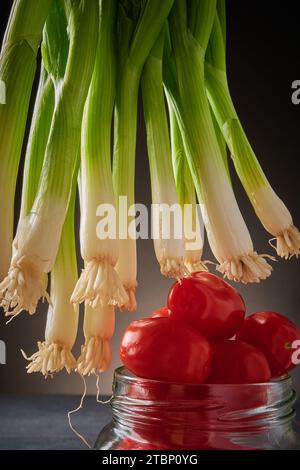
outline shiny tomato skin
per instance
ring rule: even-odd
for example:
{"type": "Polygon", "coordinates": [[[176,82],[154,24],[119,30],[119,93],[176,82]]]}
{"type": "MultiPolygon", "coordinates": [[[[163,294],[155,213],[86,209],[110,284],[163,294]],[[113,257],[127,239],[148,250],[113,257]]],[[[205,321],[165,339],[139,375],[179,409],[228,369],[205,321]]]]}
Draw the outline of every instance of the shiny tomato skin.
{"type": "Polygon", "coordinates": [[[170,382],[185,383],[203,383],[208,376],[211,359],[211,346],[207,339],[200,333],[179,322],[166,318],[149,318],[132,322],[127,328],[123,337],[120,349],[120,357],[122,362],[128,369],[139,377],[170,382]]]}
{"type": "Polygon", "coordinates": [[[150,315],[150,318],[162,318],[169,317],[170,312],[167,306],[164,306],[159,308],[150,315]]]}
{"type": "Polygon", "coordinates": [[[243,300],[239,293],[230,285],[222,279],[212,274],[205,272],[199,272],[174,284],[169,292],[168,301],[168,306],[171,312],[169,317],[183,321],[204,334],[210,340],[215,341],[230,338],[238,331],[243,322],[245,314],[245,305],[243,300]]]}
{"type": "Polygon", "coordinates": [[[114,450],[161,450],[161,448],[152,443],[148,442],[140,442],[136,440],[129,438],[124,438],[115,448],[114,450]]]}
{"type": "Polygon", "coordinates": [[[212,360],[210,373],[206,382],[213,384],[244,384],[269,382],[271,376],[271,372],[267,360],[262,352],[253,346],[241,341],[223,340],[212,345],[212,360]]]}
{"type": "Polygon", "coordinates": [[[292,361],[292,357],[294,350],[292,346],[293,341],[300,340],[300,330],[296,325],[284,316],[275,312],[264,311],[257,312],[247,317],[237,335],[237,338],[255,346],[263,352],[267,359],[271,369],[271,373],[273,378],[279,377],[285,374],[296,366],[292,361]]]}

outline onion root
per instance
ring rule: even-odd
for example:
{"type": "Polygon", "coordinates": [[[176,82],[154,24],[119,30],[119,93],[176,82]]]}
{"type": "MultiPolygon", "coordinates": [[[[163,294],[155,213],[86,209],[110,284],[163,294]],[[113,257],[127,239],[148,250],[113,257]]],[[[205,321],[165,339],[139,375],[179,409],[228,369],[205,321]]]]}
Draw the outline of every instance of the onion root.
{"type": "Polygon", "coordinates": [[[86,341],[82,347],[80,356],[77,362],[77,369],[79,373],[83,376],[93,374],[107,370],[110,365],[112,356],[111,349],[110,340],[97,337],[92,337],[86,341]]]}
{"type": "Polygon", "coordinates": [[[40,372],[46,377],[56,372],[58,372],[64,369],[70,374],[72,370],[76,369],[76,360],[68,347],[55,343],[38,342],[38,351],[28,358],[22,350],[23,357],[30,362],[26,367],[27,373],[40,372]]]}
{"type": "Polygon", "coordinates": [[[39,299],[46,299],[50,304],[50,299],[45,287],[45,276],[37,268],[36,264],[31,261],[31,263],[26,257],[22,257],[18,262],[13,261],[6,277],[0,284],[0,306],[4,308],[5,314],[7,316],[15,316],[19,314],[24,310],[28,311],[31,315],[35,313],[39,299]]]}
{"type": "Polygon", "coordinates": [[[244,255],[242,255],[237,258],[225,261],[218,265],[216,269],[223,274],[224,277],[237,282],[241,282],[245,284],[250,283],[257,283],[264,280],[270,276],[273,269],[271,265],[267,262],[265,258],[267,257],[274,260],[274,258],[268,255],[260,255],[254,251],[244,255]]]}
{"type": "Polygon", "coordinates": [[[117,273],[114,268],[109,262],[104,260],[100,261],[96,260],[88,261],[86,266],[82,272],[71,297],[71,302],[75,304],[84,302],[94,308],[101,306],[111,305],[119,307],[122,307],[128,303],[129,299],[127,294],[117,273]]]}

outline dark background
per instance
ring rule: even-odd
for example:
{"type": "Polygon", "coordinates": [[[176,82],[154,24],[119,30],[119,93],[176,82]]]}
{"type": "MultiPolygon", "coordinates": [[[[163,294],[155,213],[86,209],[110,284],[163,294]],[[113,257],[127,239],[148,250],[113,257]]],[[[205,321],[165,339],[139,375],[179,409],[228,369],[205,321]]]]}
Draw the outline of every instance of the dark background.
{"type": "MultiPolygon", "coordinates": [[[[300,1],[294,0],[284,2],[268,0],[227,0],[228,22],[228,69],[230,85],[235,104],[248,136],[272,185],[288,206],[293,215],[295,223],[300,227],[299,200],[299,185],[300,108],[291,103],[291,83],[300,77],[300,33],[299,29],[300,1]]],[[[37,314],[31,317],[24,313],[7,326],[2,315],[0,319],[0,338],[7,344],[7,365],[0,365],[0,393],[63,393],[72,394],[81,392],[82,384],[76,373],[68,377],[64,372],[46,381],[39,375],[26,375],[25,362],[20,353],[20,347],[30,354],[36,350],[36,341],[43,339],[46,316],[46,306],[41,306],[37,314]]],[[[138,242],[138,312],[134,314],[123,312],[117,313],[116,333],[113,340],[114,358],[110,371],[102,375],[101,388],[103,392],[110,393],[113,369],[118,365],[118,345],[126,324],[134,319],[145,316],[156,308],[164,304],[170,281],[162,278],[154,254],[152,240],[138,242]]],[[[299,311],[300,295],[299,274],[299,261],[293,258],[290,262],[279,261],[270,279],[258,285],[240,286],[240,290],[246,300],[248,313],[260,310],[275,310],[283,313],[300,324],[299,311]]],[[[137,146],[136,202],[151,204],[143,117],[140,107],[137,146]]],[[[234,184],[237,198],[253,238],[257,251],[264,253],[271,251],[268,242],[269,235],[264,231],[242,189],[234,175],[234,184]]],[[[12,2],[1,0],[0,35],[3,34],[12,2]]],[[[294,373],[296,389],[300,392],[300,369],[294,373]]],[[[82,317],[75,352],[82,342],[82,317]]],[[[204,259],[213,259],[206,243],[204,259]]],[[[89,392],[94,393],[94,378],[89,381],[89,392]]],[[[20,203],[18,195],[16,202],[16,212],[20,203]]]]}

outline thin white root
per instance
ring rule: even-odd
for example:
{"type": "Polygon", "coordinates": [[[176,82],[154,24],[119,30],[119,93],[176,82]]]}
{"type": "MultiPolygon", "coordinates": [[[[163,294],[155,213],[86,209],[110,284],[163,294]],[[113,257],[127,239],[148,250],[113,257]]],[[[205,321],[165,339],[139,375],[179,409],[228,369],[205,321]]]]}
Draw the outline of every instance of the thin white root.
{"type": "Polygon", "coordinates": [[[87,387],[85,378],[81,375],[80,374],[81,380],[82,378],[84,388],[83,391],[79,404],[76,408],[68,412],[68,420],[69,426],[72,432],[90,449],[92,448],[92,447],[82,434],[79,433],[75,428],[72,423],[71,415],[78,413],[83,407],[83,405],[87,392],[87,387]]]}
{"type": "Polygon", "coordinates": [[[24,310],[28,311],[30,314],[34,314],[36,310],[39,299],[46,299],[50,304],[50,299],[46,289],[43,273],[39,272],[33,262],[30,262],[23,257],[17,262],[13,262],[5,279],[0,284],[0,306],[4,308],[5,314],[7,316],[15,316],[19,314],[24,310]]]}
{"type": "Polygon", "coordinates": [[[98,372],[103,372],[108,369],[111,363],[112,356],[111,349],[110,341],[108,339],[104,339],[97,337],[91,337],[85,343],[82,347],[80,356],[77,362],[77,369],[79,373],[83,376],[92,374],[96,374],[98,372]]]}
{"type": "Polygon", "coordinates": [[[40,372],[46,377],[65,368],[68,373],[75,369],[77,364],[76,360],[70,350],[65,346],[60,345],[55,343],[47,344],[44,342],[38,342],[38,351],[28,358],[25,353],[21,350],[23,357],[30,362],[26,367],[27,373],[40,372]]]}
{"type": "Polygon", "coordinates": [[[178,258],[171,258],[167,257],[169,258],[164,258],[159,261],[161,274],[167,277],[178,279],[180,279],[189,274],[186,268],[182,259],[178,258]]]}
{"type": "Polygon", "coordinates": [[[189,249],[185,249],[184,260],[185,267],[186,267],[190,274],[191,273],[192,273],[204,271],[208,271],[208,267],[207,266],[208,262],[203,260],[202,259],[203,250],[201,249],[193,250],[189,249]]]}
{"type": "Polygon", "coordinates": [[[297,227],[291,225],[288,229],[284,230],[281,234],[277,236],[276,241],[277,239],[276,248],[277,254],[282,258],[287,259],[292,258],[294,255],[297,259],[300,254],[300,233],[297,227]]]}
{"type": "Polygon", "coordinates": [[[250,283],[257,283],[264,280],[270,276],[273,269],[271,265],[266,261],[265,257],[275,260],[274,258],[268,255],[258,255],[255,251],[246,255],[243,255],[235,259],[227,260],[219,265],[215,268],[224,275],[224,277],[237,282],[241,282],[245,284],[250,283]]]}
{"type": "Polygon", "coordinates": [[[75,304],[85,302],[93,308],[100,306],[113,305],[119,307],[126,305],[129,301],[128,296],[117,273],[112,265],[107,260],[93,260],[88,262],[86,266],[82,272],[71,297],[71,302],[75,304]]]}
{"type": "Polygon", "coordinates": [[[196,260],[185,258],[185,266],[189,273],[192,273],[204,271],[208,272],[208,268],[206,264],[207,262],[200,259],[196,260]]]}
{"type": "Polygon", "coordinates": [[[96,383],[96,401],[97,403],[105,405],[110,403],[113,396],[106,400],[100,400],[100,392],[101,394],[100,385],[100,374],[96,373],[95,374],[96,378],[97,376],[96,383]]]}

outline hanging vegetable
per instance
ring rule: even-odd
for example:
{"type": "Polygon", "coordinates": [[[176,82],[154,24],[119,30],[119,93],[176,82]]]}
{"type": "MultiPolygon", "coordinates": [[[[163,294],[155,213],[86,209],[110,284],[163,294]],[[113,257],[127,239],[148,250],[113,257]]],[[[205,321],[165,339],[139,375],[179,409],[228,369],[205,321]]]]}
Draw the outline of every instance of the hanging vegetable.
{"type": "Polygon", "coordinates": [[[193,182],[184,148],[179,126],[177,120],[171,101],[169,99],[169,111],[173,168],[179,201],[182,209],[185,240],[185,246],[184,263],[189,272],[207,271],[206,265],[202,262],[203,244],[203,236],[202,236],[195,191],[193,182]]]}
{"type": "Polygon", "coordinates": [[[115,209],[115,202],[113,190],[111,166],[111,128],[115,94],[115,83],[116,73],[114,36],[115,32],[116,11],[117,1],[105,0],[100,0],[100,13],[99,34],[95,66],[83,117],[80,187],[81,227],[80,235],[82,255],[85,261],[85,267],[70,300],[75,303],[85,300],[84,327],[85,343],[82,347],[80,356],[78,360],[78,372],[83,375],[104,371],[110,365],[111,357],[110,340],[113,334],[115,320],[114,305],[121,307],[129,302],[128,296],[114,268],[118,257],[118,240],[113,238],[99,239],[96,232],[97,224],[96,213],[99,204],[105,204],[111,208],[115,209]]]}
{"type": "Polygon", "coordinates": [[[246,192],[258,216],[266,230],[275,237],[277,254],[286,259],[292,256],[298,257],[300,253],[300,231],[295,227],[291,214],[283,202],[277,195],[268,181],[257,159],[240,122],[230,95],[226,71],[225,43],[226,32],[225,1],[221,0],[218,4],[218,13],[215,18],[206,59],[206,83],[209,101],[224,137],[230,150],[235,168],[246,192]]]}
{"type": "Polygon", "coordinates": [[[116,0],[101,0],[100,5],[100,13],[99,34],[95,66],[83,117],[82,129],[81,162],[81,227],[80,231],[81,253],[86,264],[71,298],[73,303],[85,302],[94,307],[111,304],[121,307],[128,303],[128,296],[114,268],[118,258],[118,238],[111,238],[112,234],[108,233],[106,238],[100,238],[97,234],[97,209],[100,204],[109,206],[110,210],[115,208],[111,166],[111,133],[112,119],[115,96],[115,32],[116,8],[117,4],[116,0]]]}
{"type": "MultiPolygon", "coordinates": [[[[134,203],[135,156],[136,144],[137,110],[139,82],[144,64],[160,32],[172,6],[174,0],[166,0],[162,2],[158,0],[145,0],[140,2],[121,0],[119,3],[118,14],[118,77],[116,91],[114,145],[113,178],[115,193],[119,210],[120,197],[126,197],[127,205],[129,209],[134,203]]],[[[117,266],[117,271],[130,299],[125,306],[129,310],[136,310],[135,290],[137,284],[136,279],[137,266],[136,253],[136,240],[134,236],[128,236],[128,230],[125,234],[121,234],[119,242],[119,256],[117,266]]],[[[126,228],[132,221],[132,216],[122,215],[126,228]]]]}
{"type": "Polygon", "coordinates": [[[29,136],[26,151],[24,168],[20,220],[22,221],[31,211],[37,192],[40,178],[52,120],[55,106],[55,95],[58,93],[60,84],[64,77],[69,47],[69,43],[67,31],[67,21],[62,2],[59,0],[52,0],[50,10],[43,31],[43,37],[41,47],[42,58],[39,84],[31,123],[29,136]]]}
{"type": "Polygon", "coordinates": [[[11,252],[13,236],[14,208],[14,198],[17,177],[32,86],[36,69],[36,57],[40,42],[43,28],[50,6],[51,0],[45,0],[37,2],[33,0],[14,0],[2,45],[0,60],[0,83],[4,90],[4,103],[0,103],[0,154],[1,158],[0,173],[0,201],[1,223],[0,266],[0,282],[7,274],[11,258],[11,252]]]}
{"type": "Polygon", "coordinates": [[[77,362],[77,368],[79,373],[83,375],[89,375],[93,373],[104,372],[110,366],[112,355],[110,341],[114,332],[115,326],[115,310],[112,305],[100,306],[93,308],[88,305],[85,305],[84,324],[84,329],[85,343],[82,347],[80,356],[77,362]]]}
{"type": "Polygon", "coordinates": [[[69,374],[76,366],[76,360],[71,351],[76,339],[77,333],[79,309],[78,306],[74,308],[70,303],[70,297],[78,278],[74,228],[74,212],[75,204],[77,172],[74,175],[75,184],[74,182],[67,215],[63,228],[58,252],[54,266],[51,272],[51,291],[50,289],[51,302],[48,308],[45,338],[45,342],[38,342],[38,351],[28,358],[23,354],[26,359],[30,361],[27,367],[27,373],[40,372],[46,376],[60,371],[65,368],[69,374]]]}
{"type": "Polygon", "coordinates": [[[180,211],[172,167],[171,152],[167,117],[164,99],[162,75],[162,60],[164,40],[164,35],[161,33],[152,50],[145,64],[142,77],[142,92],[144,113],[147,135],[148,154],[150,169],[152,196],[152,202],[158,209],[155,220],[157,224],[153,231],[156,235],[154,241],[154,245],[157,259],[160,265],[161,273],[167,277],[181,278],[186,272],[183,259],[184,255],[184,244],[182,236],[182,221],[181,213],[176,212],[177,207],[180,211]],[[171,211],[174,207],[175,211],[171,216],[171,211]]]}
{"type": "MultiPolygon", "coordinates": [[[[196,18],[189,18],[186,1],[176,0],[169,18],[172,45],[176,66],[177,76],[166,77],[166,84],[170,98],[176,111],[176,115],[179,123],[190,168],[200,204],[209,242],[213,252],[219,262],[217,269],[225,276],[232,280],[244,282],[257,282],[268,277],[272,269],[263,256],[254,251],[251,238],[236,201],[216,135],[206,94],[204,71],[204,55],[208,42],[216,11],[216,1],[208,0],[199,0],[196,18]]],[[[169,66],[166,70],[167,75],[171,70],[169,66]]]]}
{"type": "MultiPolygon", "coordinates": [[[[78,308],[74,309],[69,301],[72,290],[77,280],[77,266],[74,230],[74,212],[76,189],[77,169],[73,181],[73,187],[67,215],[63,228],[59,249],[54,266],[51,272],[51,302],[48,309],[45,338],[45,342],[38,342],[38,351],[28,358],[23,354],[26,359],[30,361],[27,367],[28,373],[41,372],[46,376],[65,368],[69,372],[76,367],[76,361],[71,352],[77,334],[78,314],[78,308]]],[[[21,218],[26,216],[30,211],[36,195],[46,146],[50,130],[51,120],[54,108],[54,91],[64,77],[69,45],[67,30],[67,22],[62,3],[58,0],[53,0],[43,33],[42,53],[43,57],[40,81],[26,154],[23,184],[21,218]]]]}
{"type": "Polygon", "coordinates": [[[53,267],[57,253],[62,229],[70,196],[72,179],[80,142],[80,132],[83,108],[89,85],[94,64],[98,29],[98,1],[65,0],[65,5],[68,23],[69,43],[70,44],[65,75],[60,87],[56,87],[55,108],[43,164],[39,186],[30,214],[20,221],[14,243],[14,253],[8,275],[0,285],[0,298],[7,315],[17,315],[23,310],[28,310],[31,315],[35,312],[39,299],[46,296],[44,281],[44,274],[49,272],[53,267]]]}

